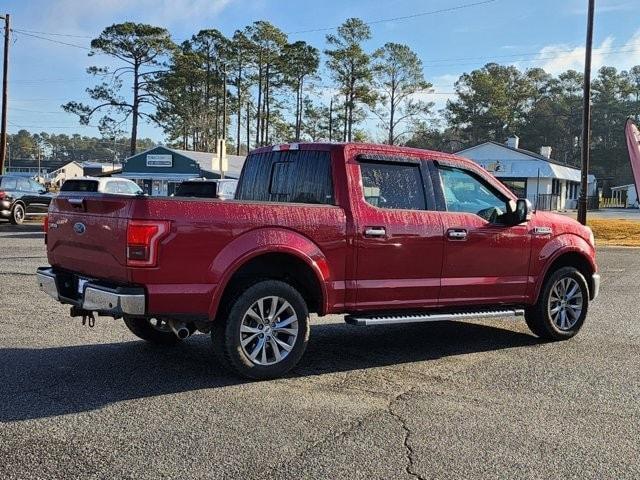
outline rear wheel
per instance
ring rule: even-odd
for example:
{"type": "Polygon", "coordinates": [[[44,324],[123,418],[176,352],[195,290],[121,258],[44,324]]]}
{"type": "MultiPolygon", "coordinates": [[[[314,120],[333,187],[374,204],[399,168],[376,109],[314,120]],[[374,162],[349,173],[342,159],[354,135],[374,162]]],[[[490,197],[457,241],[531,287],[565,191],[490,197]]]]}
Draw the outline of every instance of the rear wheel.
{"type": "Polygon", "coordinates": [[[162,345],[174,345],[179,341],[178,337],[174,334],[165,320],[158,319],[154,318],[150,319],[124,317],[124,323],[133,334],[142,339],[151,343],[162,345]]]}
{"type": "Polygon", "coordinates": [[[303,298],[297,290],[285,282],[266,279],[245,289],[222,314],[223,318],[218,318],[212,329],[214,352],[223,364],[242,376],[254,379],[267,379],[282,376],[296,365],[305,351],[309,335],[309,323],[307,307],[303,298]]]}
{"type": "Polygon", "coordinates": [[[580,329],[584,323],[587,314],[589,303],[589,292],[587,283],[580,271],[573,267],[563,267],[554,272],[549,276],[544,284],[537,303],[525,310],[525,319],[532,332],[541,338],[549,340],[563,340],[573,337],[580,329]]]}
{"type": "Polygon", "coordinates": [[[23,205],[19,203],[15,203],[12,209],[10,218],[10,222],[15,225],[19,225],[23,223],[25,218],[25,209],[23,205]]]}

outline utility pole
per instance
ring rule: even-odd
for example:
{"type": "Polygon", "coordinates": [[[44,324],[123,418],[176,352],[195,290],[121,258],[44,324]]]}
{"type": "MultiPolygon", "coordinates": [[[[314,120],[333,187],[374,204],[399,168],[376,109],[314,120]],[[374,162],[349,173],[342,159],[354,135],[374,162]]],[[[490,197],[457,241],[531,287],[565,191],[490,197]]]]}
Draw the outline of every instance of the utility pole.
{"type": "Polygon", "coordinates": [[[591,111],[590,107],[591,97],[591,66],[593,35],[594,20],[595,0],[589,0],[588,7],[587,34],[586,39],[583,102],[582,148],[581,151],[581,189],[578,207],[578,220],[581,224],[586,225],[587,219],[588,172],[589,172],[591,111]]]}
{"type": "Polygon", "coordinates": [[[5,14],[4,16],[0,16],[5,21],[4,42],[3,74],[2,91],[2,107],[0,133],[0,174],[4,173],[4,167],[6,159],[7,145],[7,119],[8,97],[8,66],[9,46],[10,24],[10,14],[5,14]]]}
{"type": "Polygon", "coordinates": [[[223,79],[222,83],[223,89],[223,102],[222,141],[223,145],[220,146],[219,159],[220,157],[220,169],[221,179],[225,179],[225,174],[223,168],[223,156],[226,155],[226,146],[227,124],[227,78],[226,65],[223,65],[223,79]]]}

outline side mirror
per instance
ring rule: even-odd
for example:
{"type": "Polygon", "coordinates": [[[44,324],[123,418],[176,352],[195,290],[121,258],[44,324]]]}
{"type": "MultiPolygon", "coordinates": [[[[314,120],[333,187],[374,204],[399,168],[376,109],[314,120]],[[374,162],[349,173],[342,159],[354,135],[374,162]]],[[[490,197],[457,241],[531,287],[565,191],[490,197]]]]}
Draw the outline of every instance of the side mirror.
{"type": "Polygon", "coordinates": [[[532,215],[533,209],[531,202],[525,198],[521,198],[516,201],[511,200],[507,202],[507,213],[506,217],[508,225],[518,225],[526,222],[530,220],[532,215]]]}

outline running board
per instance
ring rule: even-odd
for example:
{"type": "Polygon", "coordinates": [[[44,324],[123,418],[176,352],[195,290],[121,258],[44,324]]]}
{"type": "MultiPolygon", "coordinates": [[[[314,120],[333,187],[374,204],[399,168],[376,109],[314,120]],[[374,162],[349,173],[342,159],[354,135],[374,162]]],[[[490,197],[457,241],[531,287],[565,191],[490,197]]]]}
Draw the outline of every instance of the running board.
{"type": "Polygon", "coordinates": [[[481,311],[468,311],[453,313],[430,313],[403,315],[358,316],[351,315],[345,316],[345,322],[352,325],[363,326],[402,324],[442,321],[462,320],[480,318],[490,318],[524,316],[524,309],[503,309],[505,310],[481,311]]]}

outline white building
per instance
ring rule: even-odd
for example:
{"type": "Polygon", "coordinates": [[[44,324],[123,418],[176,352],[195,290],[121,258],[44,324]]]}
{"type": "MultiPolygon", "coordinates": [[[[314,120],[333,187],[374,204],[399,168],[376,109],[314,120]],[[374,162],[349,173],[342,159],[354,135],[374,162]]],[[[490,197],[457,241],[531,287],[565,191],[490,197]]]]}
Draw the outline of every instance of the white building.
{"type": "Polygon", "coordinates": [[[83,165],[76,161],[72,161],[48,173],[44,176],[44,180],[52,186],[58,188],[69,178],[79,177],[83,176],[84,172],[83,165]]]}
{"type": "Polygon", "coordinates": [[[616,204],[620,205],[625,208],[639,208],[639,200],[635,185],[633,184],[629,184],[611,188],[612,198],[616,204]]]}
{"type": "MultiPolygon", "coordinates": [[[[579,196],[581,175],[579,169],[563,164],[551,158],[551,147],[542,147],[540,153],[536,153],[519,148],[519,137],[510,137],[505,144],[489,141],[461,151],[456,153],[475,162],[493,174],[519,197],[528,199],[540,210],[560,210],[577,208],[577,200],[579,196]]],[[[597,196],[596,178],[589,174],[588,197],[597,196]]]]}

